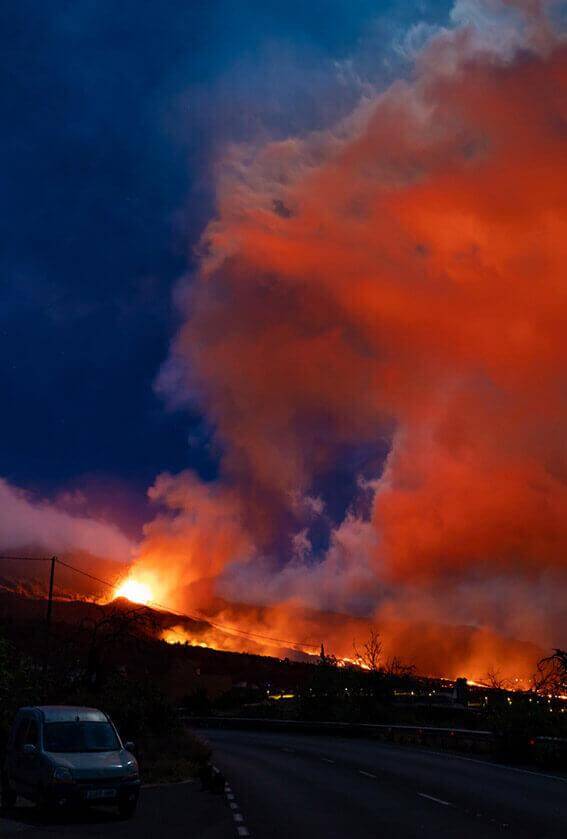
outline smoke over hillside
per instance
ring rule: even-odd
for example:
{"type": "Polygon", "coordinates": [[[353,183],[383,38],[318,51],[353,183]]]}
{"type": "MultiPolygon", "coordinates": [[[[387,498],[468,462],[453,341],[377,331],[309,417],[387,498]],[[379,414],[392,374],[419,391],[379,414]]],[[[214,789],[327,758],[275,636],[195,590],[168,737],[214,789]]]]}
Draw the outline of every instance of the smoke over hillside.
{"type": "MultiPolygon", "coordinates": [[[[564,187],[567,48],[541,5],[488,2],[455,6],[455,28],[437,32],[417,55],[413,75],[364,100],[349,118],[330,130],[255,147],[235,147],[218,163],[217,214],[202,239],[200,269],[188,285],[185,319],[159,384],[175,402],[197,401],[210,420],[223,453],[219,481],[204,486],[192,473],[160,477],[150,493],[165,509],[148,525],[137,574],[159,575],[160,589],[180,606],[206,601],[214,593],[245,602],[314,607],[366,614],[384,626],[424,622],[432,626],[431,646],[442,641],[454,659],[462,654],[462,640],[449,624],[471,624],[484,664],[493,657],[487,638],[497,635],[536,639],[541,645],[564,641],[567,625],[563,602],[567,549],[567,463],[562,432],[567,422],[565,314],[566,200],[564,187]],[[338,479],[348,495],[339,516],[331,496],[338,479]]],[[[294,634],[294,620],[280,630],[294,634]]],[[[505,658],[505,641],[494,657],[505,658]]]]}
{"type": "Polygon", "coordinates": [[[378,623],[389,649],[434,670],[442,659],[453,676],[464,664],[478,675],[497,662],[512,673],[528,672],[533,662],[507,638],[528,639],[543,647],[566,642],[567,512],[565,282],[567,231],[565,166],[567,47],[549,3],[457,2],[451,29],[436,31],[417,54],[412,74],[371,95],[367,93],[353,113],[336,126],[307,136],[228,149],[217,165],[217,211],[202,237],[199,267],[182,292],[184,318],[158,385],[174,404],[196,403],[209,420],[222,456],[218,479],[206,484],[191,472],[159,476],[149,495],[160,509],[146,527],[135,576],[151,585],[157,600],[179,609],[220,609],[216,597],[249,605],[218,613],[239,627],[273,631],[293,640],[330,638],[337,653],[349,655],[353,628],[345,618],[338,627],[329,615],[338,611],[378,623]]]}

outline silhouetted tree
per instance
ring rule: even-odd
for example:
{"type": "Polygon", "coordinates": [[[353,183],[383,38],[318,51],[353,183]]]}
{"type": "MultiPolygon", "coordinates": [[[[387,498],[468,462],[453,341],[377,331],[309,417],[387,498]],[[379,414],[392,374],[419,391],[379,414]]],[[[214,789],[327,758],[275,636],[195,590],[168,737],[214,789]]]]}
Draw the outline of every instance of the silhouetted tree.
{"type": "Polygon", "coordinates": [[[138,642],[147,639],[148,635],[155,637],[159,630],[159,624],[150,610],[143,606],[133,606],[127,609],[120,606],[105,612],[99,620],[86,619],[81,622],[81,629],[90,631],[90,641],[87,656],[86,681],[93,688],[99,687],[104,680],[104,660],[106,652],[118,643],[122,643],[128,639],[138,642]]]}
{"type": "Polygon", "coordinates": [[[532,690],[538,693],[550,694],[554,696],[563,695],[567,694],[567,651],[559,649],[555,649],[551,655],[543,658],[537,664],[537,669],[532,678],[532,690]]]}
{"type": "Polygon", "coordinates": [[[380,635],[376,630],[371,629],[369,638],[363,645],[361,649],[357,648],[356,640],[353,641],[353,648],[356,660],[360,665],[375,673],[379,671],[381,666],[382,649],[383,647],[380,635]]]}
{"type": "Polygon", "coordinates": [[[502,676],[500,670],[493,666],[494,667],[489,668],[484,677],[484,680],[488,686],[494,690],[501,691],[505,690],[511,687],[510,681],[502,676]]]}
{"type": "Polygon", "coordinates": [[[417,665],[403,662],[398,656],[394,656],[389,659],[387,659],[383,667],[384,674],[390,677],[402,679],[407,679],[415,676],[417,665]]]}

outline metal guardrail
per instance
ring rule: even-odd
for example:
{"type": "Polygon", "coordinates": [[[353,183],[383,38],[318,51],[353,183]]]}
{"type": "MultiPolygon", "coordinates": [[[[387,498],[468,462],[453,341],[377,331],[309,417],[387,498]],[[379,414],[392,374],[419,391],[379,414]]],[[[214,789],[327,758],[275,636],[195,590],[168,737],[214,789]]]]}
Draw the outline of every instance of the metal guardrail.
{"type": "Polygon", "coordinates": [[[303,728],[319,728],[327,730],[341,730],[355,732],[359,731],[364,732],[400,731],[420,733],[431,733],[455,735],[459,734],[474,737],[495,737],[494,733],[486,730],[466,729],[400,724],[393,724],[352,723],[336,721],[289,720],[281,719],[237,717],[205,716],[191,716],[181,711],[180,716],[183,721],[199,726],[204,725],[215,726],[225,724],[231,724],[237,727],[256,726],[260,728],[272,726],[276,727],[303,728]]]}
{"type": "MultiPolygon", "coordinates": [[[[284,729],[302,731],[341,733],[354,735],[406,733],[421,736],[453,737],[459,739],[499,742],[504,736],[488,730],[467,729],[388,723],[379,724],[365,723],[354,723],[331,721],[314,721],[261,718],[206,716],[192,716],[180,710],[180,716],[182,720],[198,727],[202,726],[244,728],[284,729]]],[[[567,753],[567,739],[547,736],[526,738],[530,745],[553,746],[567,753]]]]}

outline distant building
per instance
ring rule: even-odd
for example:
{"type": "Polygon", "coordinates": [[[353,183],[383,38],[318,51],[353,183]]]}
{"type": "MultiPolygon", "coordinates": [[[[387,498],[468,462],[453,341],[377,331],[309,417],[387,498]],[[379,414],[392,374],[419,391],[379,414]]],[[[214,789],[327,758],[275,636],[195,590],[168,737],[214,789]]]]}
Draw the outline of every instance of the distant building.
{"type": "Polygon", "coordinates": [[[466,706],[468,705],[468,687],[466,678],[458,678],[455,682],[453,689],[452,697],[454,703],[466,706]]]}

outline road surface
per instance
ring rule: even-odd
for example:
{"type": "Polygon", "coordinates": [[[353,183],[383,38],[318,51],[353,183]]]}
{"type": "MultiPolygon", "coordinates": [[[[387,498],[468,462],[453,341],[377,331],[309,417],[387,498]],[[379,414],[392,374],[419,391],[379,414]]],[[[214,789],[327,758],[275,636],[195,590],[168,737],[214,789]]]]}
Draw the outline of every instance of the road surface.
{"type": "Polygon", "coordinates": [[[465,839],[483,839],[494,836],[527,839],[565,839],[567,835],[567,778],[506,767],[475,759],[368,741],[321,736],[210,729],[197,732],[213,745],[215,762],[227,777],[229,804],[239,816],[239,835],[260,839],[346,839],[426,837],[465,839]]]}
{"type": "Polygon", "coordinates": [[[228,779],[225,797],[201,791],[198,782],[143,788],[136,817],[126,822],[117,820],[112,810],[95,809],[81,816],[70,815],[50,825],[40,822],[34,808],[20,805],[11,812],[0,812],[0,838],[83,839],[90,837],[118,839],[215,839],[339,839],[404,839],[417,837],[489,839],[496,836],[523,839],[563,839],[567,838],[567,777],[536,773],[453,755],[361,740],[330,737],[211,729],[198,732],[213,745],[215,761],[228,779]]]}
{"type": "Polygon", "coordinates": [[[51,824],[46,824],[40,820],[34,807],[23,804],[20,799],[18,806],[9,812],[0,811],[0,839],[83,839],[108,837],[108,839],[235,839],[237,835],[233,817],[225,797],[202,791],[198,782],[183,784],[174,784],[142,788],[136,816],[127,821],[118,820],[111,808],[93,808],[79,815],[70,813],[65,817],[59,817],[51,824]]]}

